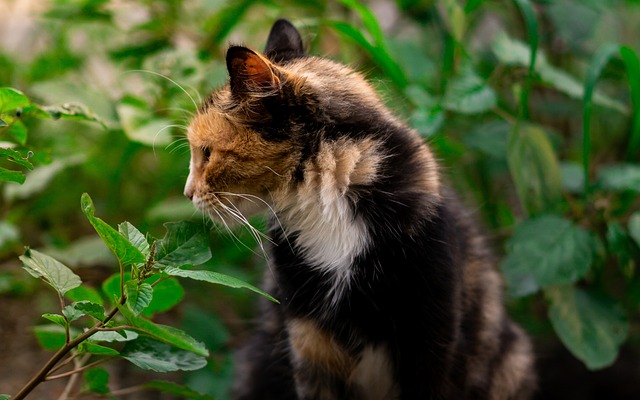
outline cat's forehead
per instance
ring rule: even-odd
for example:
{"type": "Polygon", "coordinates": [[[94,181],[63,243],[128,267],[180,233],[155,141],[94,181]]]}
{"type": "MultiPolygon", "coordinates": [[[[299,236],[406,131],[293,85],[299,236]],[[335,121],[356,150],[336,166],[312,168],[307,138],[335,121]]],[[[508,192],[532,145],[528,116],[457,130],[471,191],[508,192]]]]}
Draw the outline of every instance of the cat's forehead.
{"type": "Polygon", "coordinates": [[[191,144],[197,147],[210,145],[212,140],[221,136],[230,135],[234,128],[233,125],[225,115],[219,112],[214,107],[210,107],[198,113],[192,120],[187,131],[187,136],[191,144]]]}

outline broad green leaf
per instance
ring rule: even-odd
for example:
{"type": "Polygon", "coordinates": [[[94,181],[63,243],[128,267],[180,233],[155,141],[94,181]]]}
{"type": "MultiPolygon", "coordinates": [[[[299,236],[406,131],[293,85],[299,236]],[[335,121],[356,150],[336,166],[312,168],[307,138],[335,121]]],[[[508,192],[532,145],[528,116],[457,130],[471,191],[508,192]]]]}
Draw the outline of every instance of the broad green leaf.
{"type": "Polygon", "coordinates": [[[72,304],[71,306],[76,310],[92,317],[100,321],[102,321],[105,317],[105,311],[103,306],[90,301],[79,301],[72,304]]]}
{"type": "Polygon", "coordinates": [[[508,142],[507,157],[508,163],[518,196],[522,204],[527,211],[534,214],[542,212],[548,212],[557,208],[562,197],[562,184],[559,164],[555,153],[547,136],[542,129],[529,125],[515,127],[510,134],[508,142]]]}
{"type": "Polygon", "coordinates": [[[153,287],[153,296],[147,308],[142,311],[143,316],[151,317],[156,313],[168,311],[178,304],[179,304],[184,296],[184,290],[176,278],[170,278],[169,279],[165,279],[153,287]]]}
{"type": "Polygon", "coordinates": [[[43,325],[34,327],[34,332],[37,339],[39,343],[44,349],[52,351],[56,351],[65,345],[66,336],[65,329],[57,325],[43,325]]]}
{"type": "Polygon", "coordinates": [[[640,149],[640,61],[635,51],[629,47],[623,45],[620,49],[620,54],[625,65],[626,73],[630,91],[633,111],[632,116],[633,119],[627,155],[629,159],[635,157],[640,149]]]}
{"type": "Polygon", "coordinates": [[[172,267],[168,267],[163,271],[169,275],[182,277],[226,286],[234,288],[244,288],[260,294],[274,302],[278,303],[280,302],[267,293],[256,287],[239,279],[223,274],[212,271],[202,270],[188,270],[172,267]]]}
{"type": "Polygon", "coordinates": [[[123,330],[121,331],[100,331],[93,334],[88,340],[92,342],[124,342],[133,340],[139,337],[139,335],[137,332],[130,330],[123,330]]]}
{"type": "Polygon", "coordinates": [[[134,280],[130,280],[125,283],[125,293],[127,297],[126,305],[137,315],[148,306],[153,296],[153,289],[151,285],[147,283],[138,284],[138,282],[134,280]]]}
{"type": "Polygon", "coordinates": [[[25,183],[26,177],[22,172],[18,171],[14,171],[3,168],[0,167],[0,181],[8,182],[12,182],[20,184],[21,184],[25,183]]]}
{"type": "Polygon", "coordinates": [[[67,321],[64,316],[57,314],[46,313],[42,315],[42,317],[54,323],[59,326],[60,326],[64,328],[68,325],[67,321]]]}
{"type": "Polygon", "coordinates": [[[166,223],[165,226],[167,232],[162,240],[158,241],[156,252],[156,266],[161,268],[170,266],[179,267],[187,265],[198,265],[207,261],[211,258],[211,254],[209,242],[209,233],[200,225],[184,221],[186,222],[166,223]]]}
{"type": "Polygon", "coordinates": [[[120,354],[124,358],[141,368],[158,372],[168,372],[182,370],[188,371],[200,369],[207,365],[207,361],[205,357],[175,347],[166,343],[162,342],[143,336],[137,339],[126,343],[120,354]]]}
{"type": "Polygon", "coordinates": [[[85,313],[75,308],[74,305],[68,305],[63,308],[62,312],[65,317],[67,321],[72,322],[80,318],[85,315],[85,313]]]}
{"type": "Polygon", "coordinates": [[[629,219],[628,226],[629,233],[638,246],[640,246],[640,211],[635,211],[629,219]]]}
{"type": "Polygon", "coordinates": [[[78,351],[81,353],[88,353],[96,355],[105,356],[116,356],[120,354],[118,351],[112,348],[100,345],[97,344],[91,341],[83,341],[78,347],[78,351]]]}
{"type": "Polygon", "coordinates": [[[53,119],[63,119],[83,121],[96,122],[103,126],[106,130],[106,123],[84,105],[77,103],[65,103],[65,104],[50,106],[42,106],[41,109],[50,114],[53,119]]]}
{"type": "Polygon", "coordinates": [[[81,205],[83,211],[98,234],[109,248],[116,256],[122,264],[131,264],[144,263],[146,260],[145,256],[121,234],[99,218],[95,217],[95,209],[92,201],[88,194],[84,193],[81,199],[81,205]]]}
{"type": "Polygon", "coordinates": [[[596,297],[581,289],[568,286],[548,288],[545,292],[550,302],[549,317],[556,332],[566,347],[590,369],[599,369],[612,364],[617,356],[619,347],[625,340],[628,334],[629,326],[625,313],[619,305],[608,299],[596,297]]]}
{"type": "Polygon", "coordinates": [[[10,395],[6,394],[0,394],[0,400],[8,400],[12,397],[10,395]]]}
{"type": "Polygon", "coordinates": [[[85,390],[87,390],[94,393],[107,394],[110,392],[108,385],[109,379],[109,374],[106,369],[102,368],[91,368],[83,373],[84,382],[85,386],[85,390]]]}
{"type": "Polygon", "coordinates": [[[24,255],[19,257],[23,264],[23,268],[34,277],[41,278],[51,286],[63,296],[68,291],[81,285],[81,279],[67,267],[58,261],[51,257],[32,249],[27,248],[24,255]]]}
{"type": "Polygon", "coordinates": [[[128,307],[118,304],[117,307],[122,314],[129,322],[133,326],[138,330],[158,340],[205,357],[210,354],[204,345],[193,338],[186,333],[176,328],[153,323],[153,322],[142,317],[135,315],[128,307]]]}
{"type": "Polygon", "coordinates": [[[9,135],[14,138],[17,143],[23,146],[27,143],[28,130],[25,124],[21,120],[17,120],[12,122],[10,126],[5,133],[9,135]]]}
{"type": "Polygon", "coordinates": [[[27,96],[26,96],[21,92],[15,89],[7,87],[2,87],[0,90],[0,112],[6,112],[28,106],[30,102],[27,96]]]}
{"type": "Polygon", "coordinates": [[[0,157],[5,159],[11,162],[19,165],[28,169],[33,169],[33,164],[28,160],[33,153],[30,152],[28,156],[24,157],[20,152],[12,149],[6,148],[0,148],[0,157]]]}
{"type": "Polygon", "coordinates": [[[117,110],[123,130],[130,139],[143,144],[152,146],[163,145],[168,145],[172,140],[170,129],[172,125],[171,121],[167,119],[154,116],[150,110],[140,106],[137,102],[125,100],[117,106],[117,110]]]}
{"type": "Polygon", "coordinates": [[[150,252],[150,248],[146,238],[138,229],[129,222],[126,221],[118,225],[118,231],[130,242],[146,257],[148,257],[150,252]]]}
{"type": "Polygon", "coordinates": [[[517,226],[512,237],[506,243],[507,253],[501,264],[501,268],[507,282],[509,294],[513,296],[522,296],[533,293],[539,289],[556,285],[573,283],[587,274],[594,259],[595,240],[591,234],[580,227],[561,217],[553,215],[545,215],[524,222],[517,226]]]}
{"type": "Polygon", "coordinates": [[[204,395],[199,393],[188,387],[176,384],[176,383],[167,381],[153,380],[155,381],[145,382],[141,386],[147,389],[159,391],[163,393],[171,395],[181,399],[198,400],[214,400],[214,398],[208,395],[204,395]]]}
{"type": "Polygon", "coordinates": [[[100,305],[104,304],[102,298],[98,292],[94,289],[85,285],[82,285],[65,293],[65,297],[66,297],[72,301],[78,302],[87,301],[100,305]]]}
{"type": "Polygon", "coordinates": [[[443,101],[443,107],[448,110],[458,112],[464,114],[477,114],[489,111],[496,106],[497,97],[493,89],[486,84],[475,72],[469,64],[467,64],[458,75],[454,76],[447,86],[443,101]]]}
{"type": "Polygon", "coordinates": [[[617,191],[621,191],[632,190],[630,191],[640,192],[640,165],[634,164],[613,164],[611,165],[603,166],[599,168],[597,175],[599,185],[608,190],[617,191]]]}

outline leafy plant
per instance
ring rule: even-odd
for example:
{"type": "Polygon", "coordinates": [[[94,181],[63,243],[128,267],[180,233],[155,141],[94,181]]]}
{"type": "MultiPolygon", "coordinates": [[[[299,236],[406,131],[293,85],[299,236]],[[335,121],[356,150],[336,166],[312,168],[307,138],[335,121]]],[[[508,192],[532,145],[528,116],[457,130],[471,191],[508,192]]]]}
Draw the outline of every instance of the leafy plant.
{"type": "MultiPolygon", "coordinates": [[[[56,352],[49,360],[12,399],[23,399],[39,384],[45,381],[66,378],[82,372],[88,391],[104,394],[112,393],[107,385],[109,375],[107,371],[96,366],[118,359],[125,359],[143,369],[161,372],[196,370],[205,366],[209,352],[205,345],[178,328],[158,324],[141,315],[153,302],[155,288],[174,277],[190,278],[216,284],[248,289],[261,294],[273,301],[278,301],[256,287],[237,279],[217,272],[190,269],[195,265],[208,261],[211,257],[208,234],[198,226],[188,222],[167,224],[167,234],[159,240],[143,234],[129,222],[121,223],[116,230],[95,215],[95,209],[91,198],[85,193],[81,200],[82,210],[97,233],[118,260],[119,272],[116,276],[119,289],[116,294],[106,290],[105,299],[88,287],[79,291],[83,281],[72,270],[52,257],[30,248],[20,257],[25,270],[34,277],[42,279],[56,291],[60,304],[60,314],[46,313],[41,316],[53,324],[36,327],[36,334],[41,345],[56,352]],[[64,296],[75,290],[69,305],[64,296]],[[71,365],[70,370],[65,372],[59,371],[71,365]]],[[[141,389],[153,389],[179,394],[185,398],[202,399],[207,397],[187,388],[168,383],[157,382],[141,386],[141,389]]],[[[76,382],[70,379],[66,391],[70,392],[76,382]]]]}

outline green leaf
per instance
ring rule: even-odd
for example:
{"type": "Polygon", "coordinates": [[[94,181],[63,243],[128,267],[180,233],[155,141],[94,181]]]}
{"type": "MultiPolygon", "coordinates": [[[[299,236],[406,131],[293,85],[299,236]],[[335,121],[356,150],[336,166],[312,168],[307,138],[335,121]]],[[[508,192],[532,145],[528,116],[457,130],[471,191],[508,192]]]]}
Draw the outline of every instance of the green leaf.
{"type": "Polygon", "coordinates": [[[54,323],[59,326],[60,326],[64,328],[68,326],[67,320],[62,315],[56,314],[46,313],[42,315],[42,317],[54,323]]]}
{"type": "Polygon", "coordinates": [[[58,159],[47,165],[40,166],[34,169],[29,175],[28,181],[23,186],[15,186],[5,192],[5,197],[10,200],[23,199],[28,198],[46,189],[55,177],[66,168],[80,164],[84,162],[87,158],[82,154],[75,155],[58,159]]]}
{"type": "Polygon", "coordinates": [[[608,299],[596,297],[581,289],[568,286],[549,288],[545,292],[550,302],[549,317],[556,332],[566,347],[590,369],[599,369],[612,364],[617,356],[619,347],[625,340],[628,334],[629,326],[625,313],[619,305],[608,299]]]}
{"type": "Polygon", "coordinates": [[[86,386],[85,385],[85,390],[95,393],[106,394],[111,393],[108,387],[109,377],[109,373],[103,368],[91,368],[83,373],[84,382],[86,386]]]}
{"type": "Polygon", "coordinates": [[[278,303],[280,302],[267,293],[258,288],[239,279],[223,274],[211,271],[201,270],[186,270],[173,267],[168,267],[163,271],[169,275],[182,277],[226,286],[234,288],[244,288],[250,290],[263,296],[274,302],[278,303]]]}
{"type": "Polygon", "coordinates": [[[36,338],[41,346],[45,349],[52,351],[56,351],[65,345],[66,337],[65,329],[57,325],[44,325],[34,327],[34,331],[36,338]]]}
{"type": "Polygon", "coordinates": [[[172,141],[172,137],[169,129],[172,125],[171,121],[167,119],[154,116],[152,112],[144,107],[140,107],[139,102],[125,100],[117,106],[117,111],[125,134],[132,140],[149,146],[164,145],[169,145],[172,141]]]}
{"type": "Polygon", "coordinates": [[[103,120],[86,107],[85,105],[77,103],[65,103],[65,104],[50,106],[42,106],[41,109],[50,114],[53,119],[62,119],[82,121],[96,122],[106,129],[107,127],[103,120]]]}
{"type": "Polygon", "coordinates": [[[628,149],[628,158],[636,157],[640,148],[640,61],[635,51],[629,47],[623,45],[620,49],[620,54],[625,65],[626,73],[630,91],[633,109],[632,117],[633,119],[628,149]]]}
{"type": "Polygon", "coordinates": [[[53,258],[37,251],[27,248],[24,255],[19,257],[23,264],[23,268],[34,277],[41,278],[56,290],[62,297],[68,291],[81,285],[81,279],[67,267],[53,258]]]}
{"type": "Polygon", "coordinates": [[[81,353],[88,353],[96,355],[105,356],[116,356],[120,354],[118,351],[112,348],[100,345],[97,344],[91,341],[83,341],[78,347],[78,351],[81,353]]]}
{"type": "Polygon", "coordinates": [[[67,320],[67,321],[72,322],[80,318],[85,315],[85,313],[75,308],[74,305],[69,305],[65,307],[64,307],[62,311],[63,314],[67,320]]]}
{"type": "Polygon", "coordinates": [[[0,119],[0,127],[4,127],[8,126],[8,123],[1,118],[0,119]]]}
{"type": "Polygon", "coordinates": [[[418,109],[410,116],[410,125],[416,129],[421,136],[427,138],[431,137],[437,133],[442,127],[445,121],[444,112],[441,107],[435,107],[431,109],[418,109]]]}
{"type": "Polygon", "coordinates": [[[99,218],[94,216],[95,210],[92,200],[86,192],[81,196],[81,205],[83,211],[98,234],[109,248],[116,256],[122,264],[131,264],[144,263],[147,259],[142,253],[121,234],[99,218]]]}
{"type": "Polygon", "coordinates": [[[118,230],[122,236],[124,236],[130,242],[146,257],[148,257],[150,253],[150,248],[146,238],[138,229],[129,222],[126,221],[118,225],[118,230]]]}
{"type": "Polygon", "coordinates": [[[629,233],[638,246],[640,246],[640,211],[635,211],[629,219],[628,226],[629,233]]]}
{"type": "Polygon", "coordinates": [[[26,177],[22,172],[18,171],[14,171],[3,168],[0,167],[0,181],[9,182],[14,182],[19,184],[23,184],[25,182],[26,178],[26,177]]]}
{"type": "Polygon", "coordinates": [[[214,14],[205,23],[204,28],[211,43],[210,45],[219,46],[231,31],[240,21],[252,5],[256,4],[255,0],[241,0],[239,1],[229,2],[227,6],[223,8],[214,14]]]}
{"type": "Polygon", "coordinates": [[[100,321],[102,321],[105,317],[105,311],[103,306],[99,304],[89,301],[79,301],[72,304],[71,306],[76,310],[92,317],[100,321]]]}
{"type": "Polygon", "coordinates": [[[170,278],[168,279],[164,279],[153,287],[153,297],[147,308],[142,311],[143,316],[151,317],[156,313],[168,311],[178,304],[179,304],[184,296],[184,290],[176,278],[170,278]]]}
{"type": "Polygon", "coordinates": [[[137,339],[126,343],[120,354],[124,358],[141,368],[158,372],[168,372],[182,370],[187,371],[196,370],[204,367],[207,363],[206,358],[193,353],[147,337],[142,336],[137,339]]]}
{"type": "Polygon", "coordinates": [[[587,274],[594,259],[595,240],[590,233],[561,217],[553,215],[546,215],[525,221],[516,227],[513,235],[506,244],[507,254],[501,264],[501,268],[507,282],[509,294],[513,296],[523,296],[536,292],[540,287],[545,288],[556,285],[573,283],[587,274]]]}
{"type": "Polygon", "coordinates": [[[136,316],[128,307],[118,304],[117,306],[119,310],[129,323],[140,331],[158,340],[205,357],[210,354],[204,345],[179,329],[154,323],[142,317],[136,316]]]}
{"type": "Polygon", "coordinates": [[[538,24],[536,15],[531,4],[528,0],[513,0],[519,8],[527,27],[527,32],[529,40],[530,58],[527,79],[523,89],[521,92],[520,106],[522,115],[526,118],[528,118],[528,100],[534,77],[539,36],[538,31],[538,24]]]}
{"type": "Polygon", "coordinates": [[[139,337],[139,335],[137,332],[130,330],[123,330],[121,331],[100,331],[93,334],[88,340],[92,342],[125,342],[133,340],[139,337]]]}
{"type": "Polygon", "coordinates": [[[599,185],[605,189],[620,192],[628,190],[640,192],[640,165],[634,164],[614,164],[610,165],[599,167],[597,176],[599,185]]]}
{"type": "Polygon", "coordinates": [[[559,164],[555,153],[547,136],[542,129],[529,125],[515,126],[510,134],[508,142],[507,159],[519,199],[526,210],[531,213],[547,212],[558,208],[562,195],[562,182],[559,164]]]}
{"type": "Polygon", "coordinates": [[[126,305],[137,315],[148,306],[153,296],[153,289],[151,285],[147,283],[138,284],[138,282],[134,280],[130,280],[125,283],[125,293],[127,297],[126,305]]]}
{"type": "Polygon", "coordinates": [[[8,400],[12,397],[10,395],[4,394],[0,394],[0,400],[8,400]]]}
{"type": "Polygon", "coordinates": [[[373,40],[374,44],[381,47],[384,46],[384,34],[375,15],[365,6],[357,0],[340,0],[341,3],[351,10],[355,11],[360,17],[363,24],[373,40]]]}
{"type": "Polygon", "coordinates": [[[85,301],[85,300],[102,306],[103,302],[102,298],[96,289],[94,289],[85,285],[82,285],[65,293],[65,297],[66,297],[72,301],[79,302],[85,301]]]}
{"type": "Polygon", "coordinates": [[[11,125],[6,132],[6,133],[14,138],[17,143],[23,146],[26,144],[28,134],[28,130],[25,124],[21,120],[13,121],[11,125]]]}
{"type": "Polygon", "coordinates": [[[156,266],[161,268],[171,266],[199,265],[209,260],[212,257],[209,242],[209,233],[200,225],[184,221],[176,223],[167,223],[163,226],[168,230],[163,239],[158,242],[156,257],[156,266]]]}
{"type": "Polygon", "coordinates": [[[31,170],[33,167],[32,163],[29,160],[29,156],[25,157],[18,151],[12,149],[6,148],[0,148],[0,157],[4,158],[9,161],[31,170]]]}
{"type": "Polygon", "coordinates": [[[160,392],[174,396],[181,399],[198,400],[214,400],[214,398],[208,395],[204,395],[197,392],[185,386],[179,385],[173,382],[154,380],[155,381],[145,382],[141,386],[147,389],[160,391],[160,392]]]}
{"type": "Polygon", "coordinates": [[[448,110],[465,114],[478,114],[486,112],[490,110],[496,106],[497,98],[495,93],[475,72],[469,64],[467,64],[458,75],[454,76],[447,86],[443,101],[443,107],[448,110]]]}
{"type": "Polygon", "coordinates": [[[0,90],[0,112],[6,112],[28,106],[30,102],[27,96],[26,96],[21,92],[15,89],[7,87],[2,87],[0,90]]]}
{"type": "Polygon", "coordinates": [[[458,4],[457,0],[443,0],[442,2],[444,11],[443,16],[446,24],[451,35],[458,43],[463,41],[466,28],[466,16],[463,8],[458,4]]]}

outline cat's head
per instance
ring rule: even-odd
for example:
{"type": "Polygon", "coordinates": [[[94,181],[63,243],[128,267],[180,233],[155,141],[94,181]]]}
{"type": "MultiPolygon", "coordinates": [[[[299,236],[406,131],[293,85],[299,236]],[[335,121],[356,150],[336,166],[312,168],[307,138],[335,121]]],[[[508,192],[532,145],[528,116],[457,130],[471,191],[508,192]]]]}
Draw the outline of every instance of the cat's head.
{"type": "MultiPolygon", "coordinates": [[[[286,198],[288,203],[303,201],[304,193],[316,192],[305,200],[329,202],[346,194],[349,185],[365,185],[373,179],[380,161],[386,156],[378,153],[378,143],[400,124],[383,105],[375,91],[360,74],[334,61],[305,54],[299,32],[286,20],[278,20],[271,30],[264,53],[238,46],[230,47],[225,58],[230,79],[227,84],[212,93],[203,103],[187,130],[191,151],[190,172],[184,192],[200,210],[215,218],[222,212],[241,215],[277,205],[279,201],[286,198]]],[[[391,148],[399,148],[399,144],[390,143],[391,148]]]]}

